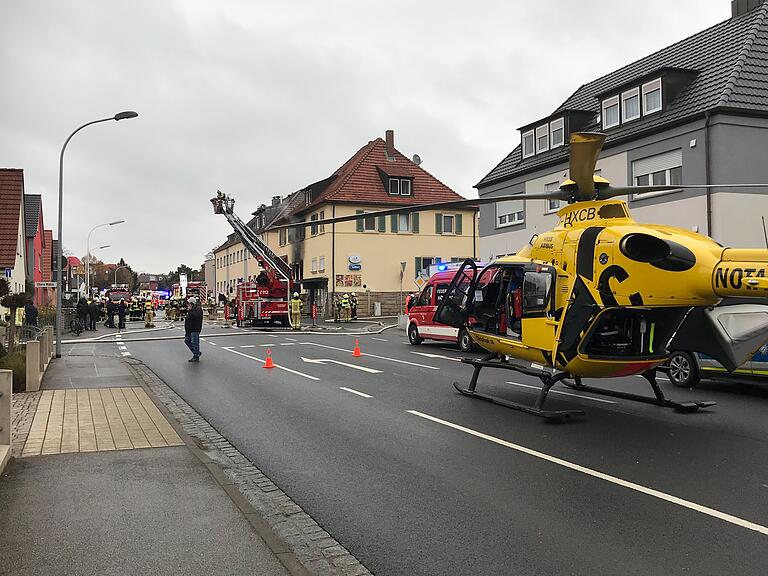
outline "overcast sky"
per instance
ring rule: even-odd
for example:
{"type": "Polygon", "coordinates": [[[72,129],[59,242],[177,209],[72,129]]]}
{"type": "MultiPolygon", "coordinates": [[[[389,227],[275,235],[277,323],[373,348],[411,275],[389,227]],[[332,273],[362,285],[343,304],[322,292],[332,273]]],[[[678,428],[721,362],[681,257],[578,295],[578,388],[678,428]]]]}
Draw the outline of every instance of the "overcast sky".
{"type": "Polygon", "coordinates": [[[91,126],[74,137],[65,156],[64,247],[77,255],[85,254],[88,229],[107,220],[126,219],[126,224],[95,231],[91,245],[112,244],[98,255],[106,261],[124,259],[138,271],[164,272],[183,262],[194,267],[232,231],[223,217],[213,215],[209,200],[219,188],[237,198],[236,210],[243,218],[274,195],[285,195],[328,176],[364,144],[394,128],[396,146],[405,156],[421,155],[424,168],[464,196],[477,195],[473,186],[520,142],[517,127],[550,114],[578,86],[729,17],[731,0],[400,1],[228,1],[0,0],[3,24],[0,33],[0,167],[24,168],[26,193],[43,193],[45,227],[56,229],[58,153],[67,135],[81,123],[135,109],[140,118],[91,126]]]}

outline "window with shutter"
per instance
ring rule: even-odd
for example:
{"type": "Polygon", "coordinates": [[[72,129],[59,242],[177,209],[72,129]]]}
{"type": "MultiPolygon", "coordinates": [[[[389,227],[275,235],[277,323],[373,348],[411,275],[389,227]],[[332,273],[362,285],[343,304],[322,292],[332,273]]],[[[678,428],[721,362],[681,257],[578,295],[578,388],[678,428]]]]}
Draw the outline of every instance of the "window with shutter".
{"type": "MultiPolygon", "coordinates": [[[[356,221],[356,231],[359,232],[363,232],[364,230],[364,219],[359,217],[356,221]]],[[[362,214],[365,212],[362,210],[356,210],[356,214],[362,214]]]]}
{"type": "Polygon", "coordinates": [[[456,214],[455,217],[455,234],[457,235],[461,235],[462,233],[462,215],[460,214],[456,214]]]}
{"type": "Polygon", "coordinates": [[[419,233],[419,214],[420,213],[416,212],[412,214],[411,218],[412,232],[415,233],[419,233]]]}
{"type": "Polygon", "coordinates": [[[435,230],[436,234],[442,234],[443,232],[443,216],[440,212],[435,215],[435,230]]]}
{"type": "Polygon", "coordinates": [[[390,218],[391,222],[391,232],[396,233],[398,232],[398,215],[396,214],[392,214],[390,218]]]}
{"type": "Polygon", "coordinates": [[[386,220],[385,216],[379,216],[378,219],[378,231],[381,232],[386,232],[386,220]]]}

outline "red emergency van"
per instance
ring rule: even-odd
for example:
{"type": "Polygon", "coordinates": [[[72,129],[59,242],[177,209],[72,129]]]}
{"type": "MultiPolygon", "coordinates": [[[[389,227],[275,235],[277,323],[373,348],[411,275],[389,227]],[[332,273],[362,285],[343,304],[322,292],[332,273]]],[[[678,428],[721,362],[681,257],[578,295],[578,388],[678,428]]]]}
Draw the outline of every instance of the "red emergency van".
{"type": "Polygon", "coordinates": [[[432,275],[420,294],[416,296],[409,302],[410,308],[408,312],[409,319],[407,331],[409,340],[412,345],[418,345],[425,339],[455,342],[462,351],[472,350],[473,342],[468,332],[464,329],[459,329],[434,322],[434,314],[439,303],[446,292],[457,271],[456,269],[436,272],[432,275]]]}

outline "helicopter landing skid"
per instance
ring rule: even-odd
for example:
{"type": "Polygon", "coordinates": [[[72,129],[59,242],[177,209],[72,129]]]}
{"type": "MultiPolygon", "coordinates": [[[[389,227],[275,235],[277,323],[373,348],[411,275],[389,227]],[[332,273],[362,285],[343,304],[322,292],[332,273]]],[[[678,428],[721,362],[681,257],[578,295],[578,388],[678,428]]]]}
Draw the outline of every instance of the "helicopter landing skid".
{"type": "Polygon", "coordinates": [[[462,394],[487,401],[516,410],[541,417],[551,421],[561,421],[569,419],[570,417],[584,414],[583,410],[544,410],[542,406],[551,387],[556,383],[571,376],[563,372],[552,375],[548,372],[501,361],[491,362],[492,359],[497,358],[496,353],[480,359],[462,359],[463,363],[470,364],[475,368],[468,388],[462,388],[457,381],[452,384],[462,394]],[[543,385],[533,406],[521,404],[491,395],[477,392],[476,387],[480,371],[483,367],[507,369],[540,378],[543,385]]]}
{"type": "Polygon", "coordinates": [[[642,375],[650,384],[654,393],[654,397],[644,396],[636,394],[590,386],[582,384],[581,378],[575,378],[573,382],[569,382],[563,381],[563,384],[575,390],[588,392],[661,406],[672,408],[678,412],[686,413],[695,412],[702,408],[707,408],[717,404],[713,401],[696,401],[680,402],[667,399],[664,395],[656,380],[656,370],[643,373],[642,375]]]}

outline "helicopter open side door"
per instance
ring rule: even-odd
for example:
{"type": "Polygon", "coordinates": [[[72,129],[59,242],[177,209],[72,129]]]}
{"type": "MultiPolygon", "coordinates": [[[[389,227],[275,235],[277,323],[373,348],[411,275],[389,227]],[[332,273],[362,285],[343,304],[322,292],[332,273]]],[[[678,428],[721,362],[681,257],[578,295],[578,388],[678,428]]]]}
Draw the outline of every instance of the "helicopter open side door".
{"type": "Polygon", "coordinates": [[[434,315],[434,322],[458,328],[465,326],[471,312],[474,299],[474,290],[478,275],[477,267],[473,259],[467,259],[458,270],[437,308],[434,315]]]}

